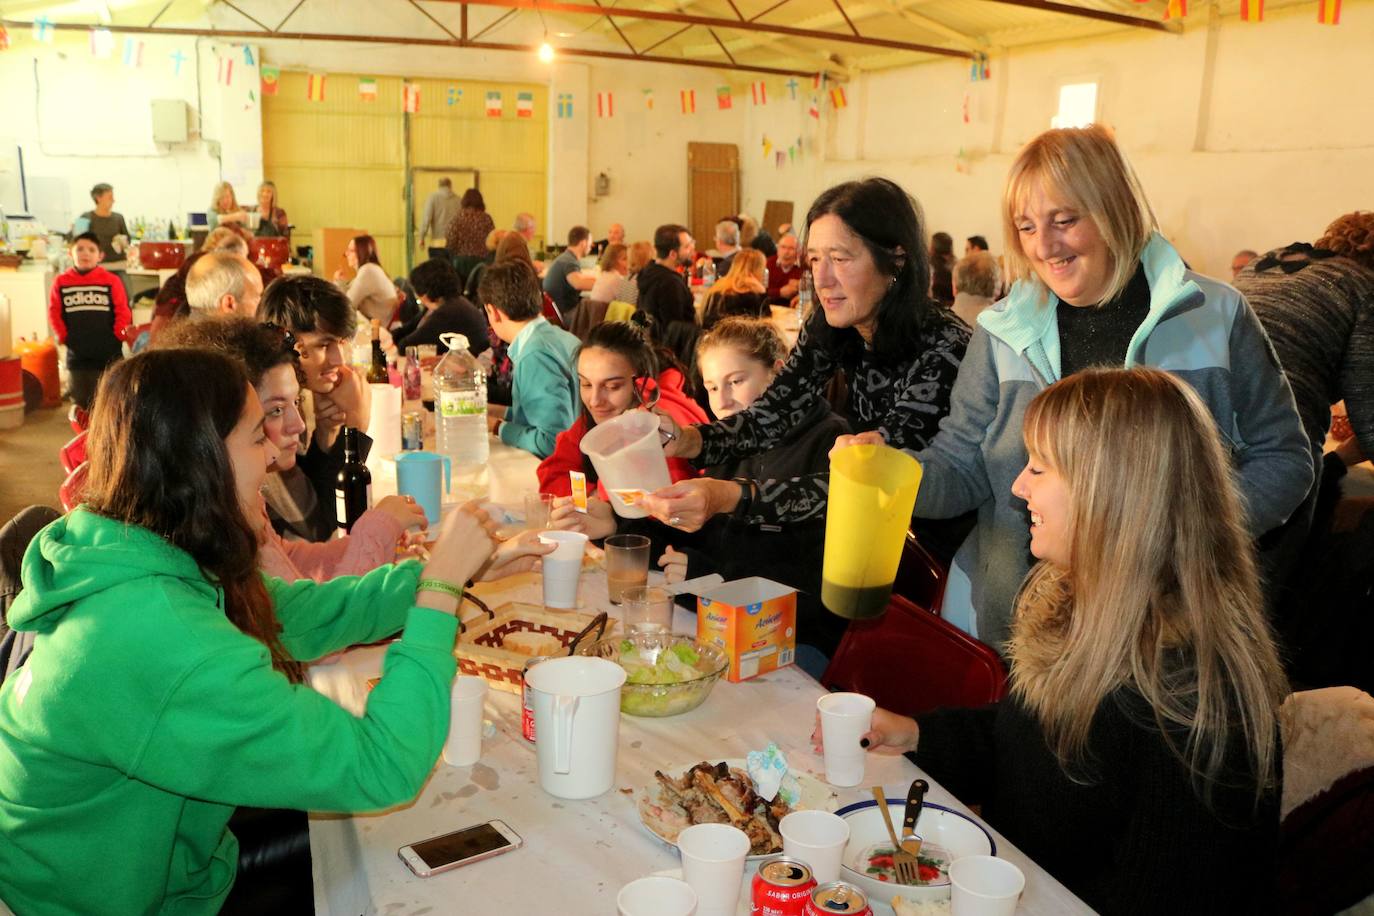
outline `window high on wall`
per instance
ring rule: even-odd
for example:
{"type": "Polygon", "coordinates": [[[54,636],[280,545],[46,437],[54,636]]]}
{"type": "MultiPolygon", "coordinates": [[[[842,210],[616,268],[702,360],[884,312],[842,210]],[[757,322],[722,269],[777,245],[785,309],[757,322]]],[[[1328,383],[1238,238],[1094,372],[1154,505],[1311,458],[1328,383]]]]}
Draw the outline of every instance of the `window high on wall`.
{"type": "Polygon", "coordinates": [[[1098,87],[1096,82],[1083,82],[1062,85],[1060,88],[1058,110],[1051,120],[1051,128],[1083,127],[1097,120],[1097,91],[1098,87]]]}

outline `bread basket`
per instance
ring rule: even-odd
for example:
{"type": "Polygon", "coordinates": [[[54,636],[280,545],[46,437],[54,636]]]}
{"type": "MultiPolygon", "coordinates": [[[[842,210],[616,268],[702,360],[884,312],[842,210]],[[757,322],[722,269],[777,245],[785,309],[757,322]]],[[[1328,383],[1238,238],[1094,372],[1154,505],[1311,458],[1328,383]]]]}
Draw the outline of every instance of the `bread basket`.
{"type": "Polygon", "coordinates": [[[557,611],[530,604],[511,602],[499,606],[494,610],[486,609],[489,619],[468,627],[461,633],[455,646],[460,674],[483,677],[493,689],[517,694],[521,692],[523,668],[532,655],[503,648],[502,641],[511,635],[522,631],[549,634],[557,639],[565,652],[570,654],[582,640],[596,641],[607,635],[613,625],[605,613],[591,615],[568,611],[557,611]]]}

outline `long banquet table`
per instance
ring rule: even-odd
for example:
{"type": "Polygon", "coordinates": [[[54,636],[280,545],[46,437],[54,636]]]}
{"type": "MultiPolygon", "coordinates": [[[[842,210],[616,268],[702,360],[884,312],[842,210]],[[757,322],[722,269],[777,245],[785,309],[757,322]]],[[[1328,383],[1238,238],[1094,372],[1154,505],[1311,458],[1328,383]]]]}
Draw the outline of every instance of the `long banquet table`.
{"type": "MultiPolygon", "coordinates": [[[[318,916],[482,912],[585,914],[614,913],[617,889],[636,878],[679,866],[676,851],[648,833],[639,820],[636,800],[642,788],[654,782],[653,771],[737,757],[776,741],[792,765],[824,781],[823,761],[809,747],[816,699],[825,692],[817,682],[794,666],[737,685],[720,680],[702,707],[664,720],[622,715],[615,787],[600,798],[571,802],[548,795],[538,786],[535,748],[520,737],[520,697],[492,690],[488,694],[484,715],[495,727],[495,735],[484,740],[481,761],[470,767],[451,767],[440,759],[419,797],[411,804],[369,815],[312,814],[310,822],[316,908],[318,916]],[[521,850],[425,879],[416,878],[396,855],[400,846],[494,818],[505,820],[525,841],[521,850]]],[[[367,679],[379,675],[384,647],[352,649],[333,663],[315,666],[311,682],[356,713],[365,701],[367,679]]],[[[1017,914],[1068,914],[1092,911],[989,826],[998,855],[1020,866],[1028,881],[1017,914]]],[[[523,479],[534,490],[533,464],[493,440],[493,496],[506,505],[518,501],[523,479]]],[[[924,774],[905,758],[869,756],[865,785],[882,784],[889,797],[904,798],[911,779],[924,774]]],[[[526,574],[479,585],[475,592],[493,607],[511,600],[541,604],[538,576],[526,574]]],[[[615,619],[620,611],[607,602],[604,572],[586,567],[579,596],[584,611],[608,610],[615,619]]],[[[968,813],[968,809],[933,781],[928,800],[968,813]]],[[[695,615],[678,607],[673,625],[677,632],[695,632],[695,615]]],[[[835,790],[839,805],[869,798],[866,788],[835,790]]]]}

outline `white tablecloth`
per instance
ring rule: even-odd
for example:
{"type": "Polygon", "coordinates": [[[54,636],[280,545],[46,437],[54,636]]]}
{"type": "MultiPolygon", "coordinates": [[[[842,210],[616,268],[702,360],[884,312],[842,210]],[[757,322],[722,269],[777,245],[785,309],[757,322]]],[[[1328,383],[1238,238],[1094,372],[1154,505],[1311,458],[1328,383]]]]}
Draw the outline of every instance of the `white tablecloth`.
{"type": "MultiPolygon", "coordinates": [[[[535,747],[521,739],[519,696],[490,691],[485,712],[497,733],[485,741],[480,763],[456,769],[440,761],[419,797],[411,804],[375,815],[311,815],[310,829],[317,915],[324,916],[476,913],[491,910],[517,914],[613,914],[617,890],[630,880],[679,865],[677,853],[644,830],[637,815],[636,792],[653,782],[653,770],[739,757],[777,741],[793,767],[824,777],[823,761],[809,749],[816,700],[824,692],[818,683],[793,666],[741,684],[720,681],[701,708],[665,720],[622,716],[616,787],[598,799],[570,802],[549,796],[538,786],[535,747]],[[525,841],[521,850],[426,879],[416,878],[396,855],[398,847],[493,818],[505,820],[525,841]]],[[[1092,912],[1055,880],[992,829],[999,855],[1017,864],[1028,877],[1019,912],[1030,916],[1092,912]]],[[[311,680],[318,688],[356,710],[365,701],[365,679],[379,675],[383,648],[353,649],[331,664],[315,666],[311,680]]],[[[493,489],[508,498],[532,486],[531,464],[509,449],[493,447],[493,489]]],[[[890,797],[904,798],[911,780],[922,772],[905,758],[871,756],[865,784],[881,783],[890,797]]],[[[478,586],[477,593],[491,606],[510,601],[541,603],[538,577],[529,574],[478,586]]],[[[608,609],[604,573],[586,572],[579,597],[585,610],[608,609]]],[[[967,812],[966,808],[933,781],[929,800],[967,812]]],[[[693,633],[696,615],[677,609],[674,629],[693,633]]],[[[867,790],[836,790],[840,805],[868,798],[867,790]]]]}

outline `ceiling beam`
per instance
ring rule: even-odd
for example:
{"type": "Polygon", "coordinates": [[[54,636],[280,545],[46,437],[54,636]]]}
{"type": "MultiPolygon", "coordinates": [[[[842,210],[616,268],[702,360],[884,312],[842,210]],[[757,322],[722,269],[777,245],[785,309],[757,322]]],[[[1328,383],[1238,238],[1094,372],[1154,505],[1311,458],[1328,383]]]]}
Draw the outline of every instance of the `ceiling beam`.
{"type": "MultiPolygon", "coordinates": [[[[97,28],[120,34],[163,35],[249,41],[277,40],[333,42],[506,51],[536,54],[538,45],[524,44],[376,35],[197,28],[52,23],[51,28],[58,31],[89,32],[97,28]]],[[[795,68],[758,66],[745,64],[730,65],[718,62],[649,54],[562,47],[555,52],[560,56],[609,59],[787,76],[810,77],[815,71],[795,68]]],[[[33,21],[0,19],[0,24],[8,29],[21,30],[33,28],[33,21]]]]}
{"type": "MultiPolygon", "coordinates": [[[[771,34],[829,42],[838,42],[968,59],[970,52],[931,45],[756,22],[742,22],[737,20],[651,10],[634,10],[617,7],[614,14],[619,18],[637,19],[695,25],[729,30],[771,34]]],[[[431,2],[462,2],[474,6],[486,6],[521,9],[537,9],[541,11],[596,16],[605,16],[605,10],[595,5],[567,2],[560,0],[431,0],[431,2]]]]}
{"type": "Polygon", "coordinates": [[[920,28],[934,33],[969,50],[986,50],[986,45],[967,34],[929,17],[911,10],[896,0],[866,0],[875,4],[920,28]]]}
{"type": "Polygon", "coordinates": [[[983,2],[998,3],[1042,11],[1098,20],[1125,26],[1161,31],[1178,34],[1182,32],[1182,24],[1177,22],[1168,22],[1066,4],[1049,0],[983,0],[983,2]]]}

